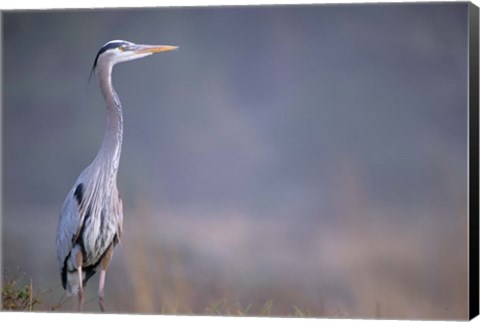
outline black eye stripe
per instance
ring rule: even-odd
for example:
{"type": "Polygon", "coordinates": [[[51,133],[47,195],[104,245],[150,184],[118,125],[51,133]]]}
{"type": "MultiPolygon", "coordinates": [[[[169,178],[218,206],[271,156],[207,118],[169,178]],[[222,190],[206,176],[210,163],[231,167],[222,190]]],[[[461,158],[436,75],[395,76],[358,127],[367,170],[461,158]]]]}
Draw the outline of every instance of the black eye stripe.
{"type": "Polygon", "coordinates": [[[108,43],[101,48],[97,54],[94,63],[94,68],[97,64],[97,62],[100,55],[106,51],[110,49],[116,48],[122,45],[128,45],[126,44],[128,43],[119,41],[120,42],[112,42],[108,43]]]}

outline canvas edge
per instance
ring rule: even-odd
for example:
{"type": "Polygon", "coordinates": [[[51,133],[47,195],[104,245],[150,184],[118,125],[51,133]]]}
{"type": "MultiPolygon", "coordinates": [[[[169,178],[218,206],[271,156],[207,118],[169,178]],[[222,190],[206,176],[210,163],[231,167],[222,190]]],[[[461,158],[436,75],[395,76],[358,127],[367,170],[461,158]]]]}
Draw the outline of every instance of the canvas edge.
{"type": "Polygon", "coordinates": [[[469,2],[468,13],[468,27],[469,55],[468,59],[469,69],[469,93],[468,97],[469,101],[469,183],[469,274],[468,278],[469,284],[469,310],[469,319],[472,319],[479,314],[479,218],[479,200],[478,196],[479,168],[479,72],[479,10],[477,6],[469,2]]]}

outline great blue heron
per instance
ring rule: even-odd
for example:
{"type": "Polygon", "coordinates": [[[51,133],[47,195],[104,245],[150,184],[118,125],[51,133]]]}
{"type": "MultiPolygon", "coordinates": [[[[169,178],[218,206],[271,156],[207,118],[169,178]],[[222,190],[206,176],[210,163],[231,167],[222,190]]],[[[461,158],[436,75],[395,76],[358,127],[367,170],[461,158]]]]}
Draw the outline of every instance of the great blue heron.
{"type": "Polygon", "coordinates": [[[83,295],[83,288],[88,280],[100,269],[98,292],[100,309],[104,312],[104,288],[106,272],[113,253],[113,249],[119,241],[121,236],[123,219],[122,201],[118,193],[116,181],[122,142],[123,128],[122,107],[119,99],[112,85],[112,69],[115,64],[144,57],[156,53],[173,50],[178,47],[159,45],[141,45],[121,40],[115,40],[106,43],[99,51],[95,59],[92,71],[96,71],[101,91],[105,100],[107,111],[107,123],[102,145],[97,155],[93,161],[80,175],[64,201],[59,221],[56,240],[57,258],[60,269],[62,285],[69,297],[78,294],[80,311],[82,309],[83,295]]]}

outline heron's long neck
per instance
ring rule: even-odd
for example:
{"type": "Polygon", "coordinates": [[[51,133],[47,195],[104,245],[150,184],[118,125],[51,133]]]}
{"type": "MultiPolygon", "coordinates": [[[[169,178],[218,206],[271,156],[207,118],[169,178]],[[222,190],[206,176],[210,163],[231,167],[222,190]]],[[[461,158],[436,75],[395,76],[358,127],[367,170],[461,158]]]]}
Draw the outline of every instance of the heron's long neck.
{"type": "Polygon", "coordinates": [[[97,68],[97,73],[102,94],[105,100],[107,111],[107,123],[102,145],[97,156],[97,161],[103,163],[102,165],[109,168],[107,172],[115,179],[118,167],[120,157],[123,131],[123,119],[121,103],[112,85],[112,66],[100,65],[97,68]]]}

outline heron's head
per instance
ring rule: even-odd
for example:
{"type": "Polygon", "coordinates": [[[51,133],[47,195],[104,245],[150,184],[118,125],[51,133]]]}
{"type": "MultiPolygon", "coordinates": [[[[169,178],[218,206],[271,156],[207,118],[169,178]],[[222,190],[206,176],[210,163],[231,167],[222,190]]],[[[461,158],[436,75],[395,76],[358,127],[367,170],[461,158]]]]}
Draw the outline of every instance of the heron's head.
{"type": "Polygon", "coordinates": [[[145,57],[155,53],[165,52],[177,49],[178,47],[174,46],[160,45],[150,45],[136,44],[122,40],[114,40],[106,43],[99,51],[95,59],[93,68],[100,64],[106,64],[111,67],[117,63],[133,60],[145,57]]]}

